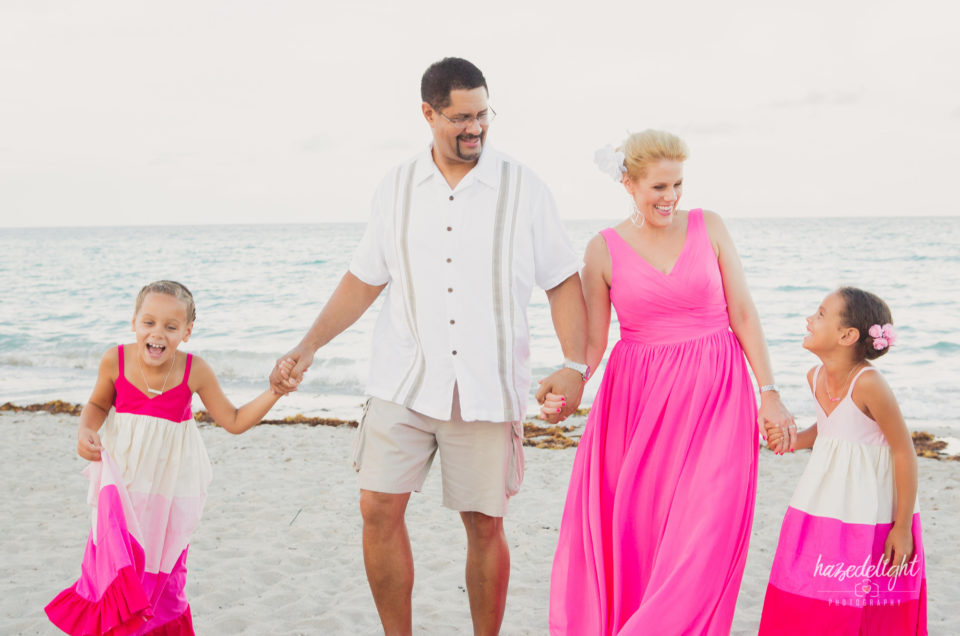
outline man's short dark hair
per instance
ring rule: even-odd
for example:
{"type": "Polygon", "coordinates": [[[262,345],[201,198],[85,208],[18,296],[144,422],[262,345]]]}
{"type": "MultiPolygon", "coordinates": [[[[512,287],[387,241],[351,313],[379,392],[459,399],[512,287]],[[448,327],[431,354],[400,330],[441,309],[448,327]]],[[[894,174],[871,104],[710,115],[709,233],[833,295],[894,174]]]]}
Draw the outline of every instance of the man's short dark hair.
{"type": "Polygon", "coordinates": [[[421,82],[421,99],[437,110],[447,107],[450,103],[450,94],[452,90],[470,90],[480,87],[488,90],[485,78],[479,68],[465,59],[452,57],[447,57],[433,64],[424,72],[421,82]]]}

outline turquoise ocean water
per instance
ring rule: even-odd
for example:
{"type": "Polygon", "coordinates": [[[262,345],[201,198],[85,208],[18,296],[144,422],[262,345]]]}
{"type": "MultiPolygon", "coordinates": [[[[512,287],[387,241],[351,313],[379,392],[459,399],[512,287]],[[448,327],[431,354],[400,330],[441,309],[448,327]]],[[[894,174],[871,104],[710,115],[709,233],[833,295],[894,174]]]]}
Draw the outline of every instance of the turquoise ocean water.
{"type": "MultiPolygon", "coordinates": [[[[365,226],[359,223],[305,225],[0,229],[0,401],[21,404],[57,399],[84,403],[92,389],[99,359],[108,346],[129,340],[134,298],[140,287],[153,279],[168,278],[184,282],[196,296],[198,315],[191,340],[182,348],[208,359],[234,403],[247,400],[261,390],[276,358],[298,342],[345,270],[365,226]]],[[[891,307],[900,337],[896,349],[876,362],[891,383],[910,427],[960,437],[960,218],[878,218],[874,219],[727,219],[764,324],[777,378],[788,406],[805,426],[813,421],[814,412],[803,374],[817,360],[799,346],[805,330],[804,319],[830,290],[842,284],[861,286],[882,296],[891,307]]],[[[281,400],[274,412],[279,415],[304,414],[350,418],[359,417],[375,316],[381,300],[355,326],[321,351],[299,392],[281,400]]],[[[552,327],[545,295],[537,289],[531,299],[530,314],[534,379],[548,374],[562,358],[552,327]]],[[[566,221],[569,234],[579,254],[592,235],[610,222],[566,221]]],[[[590,403],[599,383],[595,378],[585,392],[584,404],[590,403]]],[[[614,320],[610,347],[619,332],[614,320]]],[[[536,412],[531,392],[529,413],[536,412]]]]}

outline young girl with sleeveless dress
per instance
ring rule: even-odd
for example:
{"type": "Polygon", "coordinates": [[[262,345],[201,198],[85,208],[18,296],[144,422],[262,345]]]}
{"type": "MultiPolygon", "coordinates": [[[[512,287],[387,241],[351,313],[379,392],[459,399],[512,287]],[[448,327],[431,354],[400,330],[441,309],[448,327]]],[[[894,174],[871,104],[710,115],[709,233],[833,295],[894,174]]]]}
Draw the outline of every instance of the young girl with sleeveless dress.
{"type": "Polygon", "coordinates": [[[158,281],[143,287],[137,298],[133,323],[136,342],[107,350],[101,361],[96,386],[81,414],[78,431],[78,454],[92,462],[85,471],[90,481],[88,500],[95,510],[78,581],[47,604],[46,611],[52,623],[69,634],[124,636],[134,634],[173,636],[193,635],[191,611],[184,594],[188,541],[200,520],[211,475],[210,463],[191,412],[191,396],[196,392],[217,424],[236,435],[256,425],[280,397],[269,390],[237,409],[227,400],[210,366],[201,358],[178,351],[178,346],[189,339],[196,314],[192,296],[185,286],[172,281],[158,281]]]}
{"type": "MultiPolygon", "coordinates": [[[[889,308],[877,295],[846,286],[828,295],[813,315],[809,316],[803,346],[821,359],[822,364],[811,369],[806,376],[816,405],[817,423],[799,434],[794,448],[812,448],[811,456],[785,514],[766,594],[760,626],[760,635],[927,635],[925,563],[917,501],[917,464],[913,444],[893,393],[881,374],[868,362],[887,352],[896,339],[889,308]]],[[[779,452],[791,448],[778,427],[767,427],[768,444],[779,452]]]]}

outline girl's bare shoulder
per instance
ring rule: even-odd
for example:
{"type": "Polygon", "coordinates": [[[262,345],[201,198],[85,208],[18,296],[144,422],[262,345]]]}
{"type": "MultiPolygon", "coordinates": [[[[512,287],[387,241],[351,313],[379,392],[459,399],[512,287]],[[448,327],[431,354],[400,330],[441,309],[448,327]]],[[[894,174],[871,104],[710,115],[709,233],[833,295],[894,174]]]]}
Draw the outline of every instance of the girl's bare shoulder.
{"type": "Polygon", "coordinates": [[[112,346],[105,351],[101,358],[100,365],[100,370],[101,374],[105,373],[115,380],[116,380],[119,375],[119,348],[116,346],[112,346]]]}

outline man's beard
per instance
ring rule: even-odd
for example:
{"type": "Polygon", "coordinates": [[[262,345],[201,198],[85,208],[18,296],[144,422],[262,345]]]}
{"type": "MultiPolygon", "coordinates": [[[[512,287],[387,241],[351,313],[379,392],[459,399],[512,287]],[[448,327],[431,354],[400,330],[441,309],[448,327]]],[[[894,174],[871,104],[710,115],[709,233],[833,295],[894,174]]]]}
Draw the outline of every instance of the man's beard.
{"type": "Polygon", "coordinates": [[[483,149],[485,141],[485,132],[483,132],[479,135],[470,135],[462,134],[457,137],[457,142],[456,149],[457,155],[461,160],[468,161],[473,161],[478,159],[483,149]],[[480,143],[480,147],[476,152],[466,153],[461,150],[460,143],[461,139],[468,140],[479,139],[480,143]]]}

